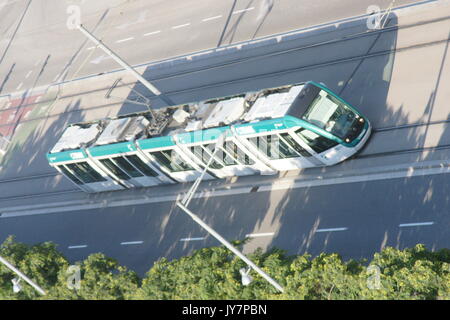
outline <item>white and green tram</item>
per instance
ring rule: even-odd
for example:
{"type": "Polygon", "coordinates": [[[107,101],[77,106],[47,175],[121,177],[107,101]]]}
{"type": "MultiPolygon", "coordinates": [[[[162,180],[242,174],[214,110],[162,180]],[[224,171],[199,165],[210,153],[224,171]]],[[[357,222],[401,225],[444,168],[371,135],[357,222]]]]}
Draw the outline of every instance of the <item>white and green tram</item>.
{"type": "Polygon", "coordinates": [[[169,107],[152,111],[136,113],[90,122],[70,124],[47,157],[49,164],[86,192],[100,192],[181,182],[194,181],[207,166],[206,179],[210,179],[259,174],[273,174],[280,171],[334,165],[350,157],[363,147],[371,133],[371,124],[359,111],[322,84],[306,82],[169,107]]]}

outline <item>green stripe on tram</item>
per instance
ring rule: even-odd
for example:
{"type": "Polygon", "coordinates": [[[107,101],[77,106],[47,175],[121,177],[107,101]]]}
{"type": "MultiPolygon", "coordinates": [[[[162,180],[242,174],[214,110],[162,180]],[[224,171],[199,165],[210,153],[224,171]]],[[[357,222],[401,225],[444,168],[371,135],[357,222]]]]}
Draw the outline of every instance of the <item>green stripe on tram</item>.
{"type": "Polygon", "coordinates": [[[57,153],[47,154],[47,158],[50,164],[51,163],[55,163],[69,161],[83,159],[87,158],[87,155],[83,150],[79,149],[78,150],[74,150],[59,152],[57,153]]]}
{"type": "Polygon", "coordinates": [[[154,149],[159,148],[170,147],[175,145],[175,143],[172,138],[172,136],[164,136],[160,137],[156,137],[147,139],[137,140],[136,141],[137,145],[142,149],[154,149]]]}
{"type": "Polygon", "coordinates": [[[92,147],[88,149],[90,154],[94,157],[97,157],[111,155],[124,153],[137,150],[135,146],[132,142],[121,142],[123,143],[118,143],[106,145],[92,147]]]}
{"type": "Polygon", "coordinates": [[[189,132],[181,133],[176,135],[177,142],[184,144],[188,144],[202,142],[217,140],[223,132],[227,131],[226,137],[232,136],[229,125],[225,127],[222,127],[200,130],[189,132]]]}

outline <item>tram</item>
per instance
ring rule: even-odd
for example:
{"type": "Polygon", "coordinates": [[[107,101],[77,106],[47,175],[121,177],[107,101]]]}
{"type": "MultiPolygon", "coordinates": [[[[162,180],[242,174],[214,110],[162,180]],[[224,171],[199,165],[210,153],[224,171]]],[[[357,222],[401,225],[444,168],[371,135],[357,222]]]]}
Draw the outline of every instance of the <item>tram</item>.
{"type": "Polygon", "coordinates": [[[168,107],[89,122],[70,124],[55,145],[47,154],[48,163],[85,192],[99,192],[193,181],[207,168],[205,179],[213,179],[256,174],[273,174],[281,171],[334,165],[352,156],[362,148],[371,134],[371,124],[357,109],[322,84],[311,81],[168,107]]]}

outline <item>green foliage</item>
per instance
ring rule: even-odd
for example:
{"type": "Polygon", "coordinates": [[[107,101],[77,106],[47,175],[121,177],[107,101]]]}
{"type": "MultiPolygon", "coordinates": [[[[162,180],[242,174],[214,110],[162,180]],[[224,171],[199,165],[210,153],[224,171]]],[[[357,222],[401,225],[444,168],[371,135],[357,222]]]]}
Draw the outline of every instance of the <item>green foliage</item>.
{"type": "Polygon", "coordinates": [[[17,276],[2,264],[0,264],[0,299],[86,299],[90,300],[101,299],[127,299],[138,290],[139,278],[135,273],[119,265],[118,262],[99,253],[90,255],[86,260],[76,264],[80,266],[81,280],[80,290],[71,289],[67,286],[68,270],[70,264],[64,256],[57,251],[54,244],[47,242],[30,246],[14,241],[13,237],[8,237],[0,248],[0,255],[26,275],[46,292],[46,296],[41,296],[37,291],[21,279],[22,290],[18,293],[13,293],[11,280],[17,276]]]}
{"type": "Polygon", "coordinates": [[[204,248],[195,252],[192,256],[181,258],[170,262],[162,258],[148,272],[134,298],[143,299],[317,299],[321,300],[386,299],[450,299],[450,250],[445,249],[435,252],[427,251],[423,245],[418,245],[414,248],[402,250],[387,248],[376,254],[371,262],[350,260],[345,263],[338,254],[321,254],[314,258],[307,254],[295,256],[287,256],[284,251],[277,249],[264,253],[259,250],[248,257],[285,288],[284,293],[279,293],[264,279],[254,272],[252,274],[254,281],[247,287],[241,286],[239,269],[245,266],[243,262],[234,256],[223,247],[204,248]],[[369,282],[374,273],[369,270],[369,266],[376,266],[379,272],[377,286],[371,286],[369,282]]]}
{"type": "MultiPolygon", "coordinates": [[[[30,246],[19,242],[10,237],[0,246],[0,255],[10,262],[45,290],[47,294],[41,297],[32,287],[22,281],[22,291],[16,294],[12,290],[12,279],[16,276],[4,266],[0,264],[0,299],[86,299],[90,300],[121,299],[241,299],[245,300],[258,299],[330,299],[334,300],[353,299],[443,299],[450,300],[450,250],[445,249],[435,252],[428,251],[422,244],[402,251],[389,247],[375,254],[371,262],[351,260],[345,261],[337,254],[321,254],[313,259],[309,254],[289,256],[283,250],[275,249],[265,252],[258,250],[249,255],[250,259],[285,288],[284,293],[280,293],[255,272],[251,270],[251,276],[255,279],[247,286],[242,286],[239,270],[246,267],[245,263],[235,256],[225,247],[213,247],[197,250],[192,255],[169,261],[163,258],[156,262],[141,281],[135,273],[119,265],[117,261],[100,253],[92,254],[82,261],[76,263],[81,272],[81,284],[79,289],[70,289],[67,285],[69,262],[56,248],[54,244],[47,242],[30,246]],[[369,285],[374,278],[376,286],[369,285]]],[[[241,246],[244,242],[234,242],[234,246],[241,246]]]]}
{"type": "Polygon", "coordinates": [[[129,271],[124,267],[119,265],[117,261],[99,253],[89,255],[83,262],[75,264],[80,267],[80,276],[81,280],[79,289],[70,289],[67,285],[67,278],[70,274],[67,267],[60,270],[58,274],[58,284],[50,290],[46,299],[69,299],[92,300],[119,300],[128,299],[137,291],[139,284],[139,279],[135,272],[129,271]]]}

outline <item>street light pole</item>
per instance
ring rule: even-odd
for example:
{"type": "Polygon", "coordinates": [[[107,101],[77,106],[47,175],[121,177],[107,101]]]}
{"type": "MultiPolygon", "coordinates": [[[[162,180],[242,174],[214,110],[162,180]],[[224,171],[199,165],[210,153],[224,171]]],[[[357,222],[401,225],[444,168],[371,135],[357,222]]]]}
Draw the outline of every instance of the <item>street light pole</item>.
{"type": "MultiPolygon", "coordinates": [[[[187,208],[187,207],[200,183],[213,160],[216,153],[222,146],[225,140],[226,136],[226,130],[219,137],[216,143],[215,148],[210,158],[201,175],[198,177],[181,202],[177,201],[176,205],[186,213],[196,222],[225,246],[231,251],[245,262],[248,266],[252,268],[257,272],[280,292],[284,292],[283,288],[274,280],[236,248],[213,229],[203,222],[200,218],[187,208]]],[[[247,283],[244,285],[247,285],[251,278],[246,274],[247,283]]]]}
{"type": "Polygon", "coordinates": [[[214,159],[215,155],[220,148],[224,143],[226,135],[226,131],[225,130],[219,137],[215,145],[215,148],[207,164],[201,174],[195,181],[189,190],[186,194],[182,201],[182,205],[188,206],[195,192],[207,171],[209,167],[214,159]]]}
{"type": "Polygon", "coordinates": [[[184,205],[177,200],[176,205],[180,208],[186,213],[196,222],[218,240],[231,251],[245,262],[249,266],[257,272],[280,292],[284,292],[284,289],[273,279],[243,254],[213,229],[206,224],[184,205]]]}
{"type": "Polygon", "coordinates": [[[147,80],[140,74],[131,66],[116,54],[104,44],[88,31],[84,27],[81,23],[78,27],[81,32],[85,35],[106,53],[110,56],[125,69],[133,75],[147,88],[153,93],[157,96],[160,96],[163,101],[170,105],[174,103],[167,98],[162,96],[161,90],[159,90],[147,80]]]}
{"type": "Polygon", "coordinates": [[[7,267],[15,273],[21,278],[23,279],[39,292],[40,294],[45,295],[46,295],[45,291],[36,284],[19,270],[2,257],[0,255],[0,262],[1,262],[7,267]]]}

